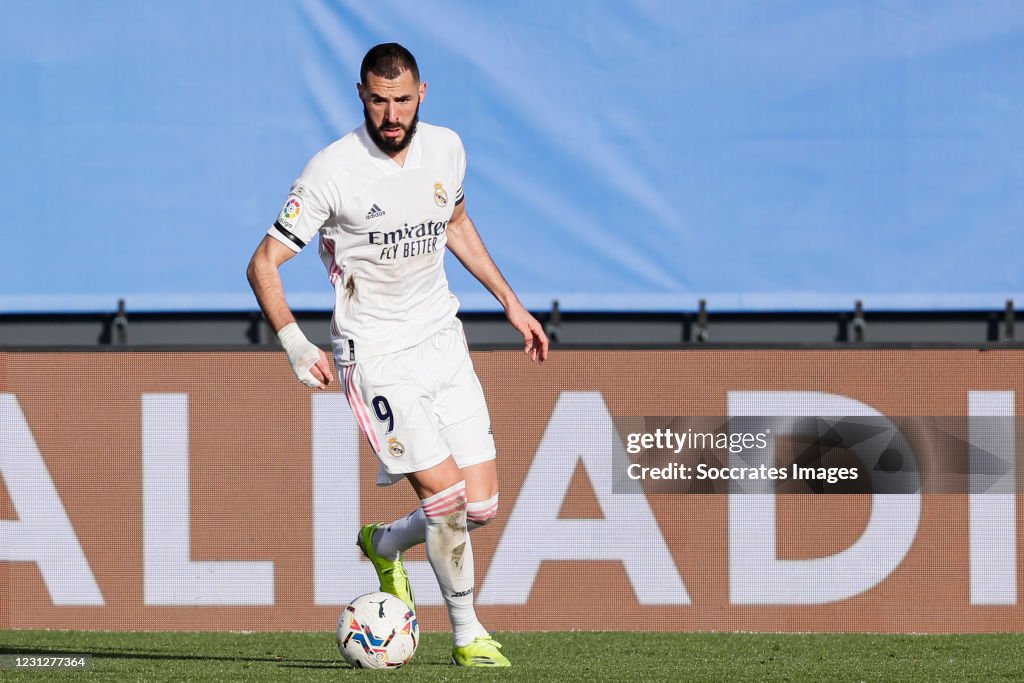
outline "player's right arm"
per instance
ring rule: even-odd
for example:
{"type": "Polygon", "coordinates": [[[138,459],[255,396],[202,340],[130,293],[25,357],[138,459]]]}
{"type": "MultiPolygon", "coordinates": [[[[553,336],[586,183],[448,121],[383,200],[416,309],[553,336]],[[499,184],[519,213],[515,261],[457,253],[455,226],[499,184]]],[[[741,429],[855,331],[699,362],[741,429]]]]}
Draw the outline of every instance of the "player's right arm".
{"type": "Polygon", "coordinates": [[[330,363],[324,351],[309,342],[298,326],[286,299],[280,275],[280,266],[297,253],[267,234],[254,252],[247,269],[247,278],[266,319],[281,340],[297,378],[303,383],[313,388],[324,389],[331,381],[330,363]]]}

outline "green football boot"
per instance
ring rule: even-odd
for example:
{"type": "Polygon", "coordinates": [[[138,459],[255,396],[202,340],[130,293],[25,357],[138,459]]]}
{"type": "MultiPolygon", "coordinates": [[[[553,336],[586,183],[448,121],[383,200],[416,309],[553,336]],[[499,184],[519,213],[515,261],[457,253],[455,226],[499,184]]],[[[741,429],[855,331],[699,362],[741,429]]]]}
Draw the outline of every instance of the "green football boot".
{"type": "Polygon", "coordinates": [[[405,602],[415,612],[415,603],[412,588],[403,564],[400,558],[392,559],[379,555],[374,549],[372,540],[375,532],[383,525],[379,524],[370,524],[362,527],[357,538],[357,545],[373,565],[378,576],[381,591],[394,595],[405,602]]]}
{"type": "Polygon", "coordinates": [[[453,665],[469,667],[510,667],[511,663],[500,651],[502,646],[488,634],[477,638],[471,643],[465,646],[453,648],[451,661],[453,665]]]}

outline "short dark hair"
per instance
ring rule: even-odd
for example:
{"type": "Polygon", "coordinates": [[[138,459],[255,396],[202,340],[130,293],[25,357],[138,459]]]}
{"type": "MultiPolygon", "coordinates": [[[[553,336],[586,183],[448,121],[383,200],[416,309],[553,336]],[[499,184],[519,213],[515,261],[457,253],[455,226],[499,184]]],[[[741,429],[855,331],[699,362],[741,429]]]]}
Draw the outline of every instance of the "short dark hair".
{"type": "Polygon", "coordinates": [[[402,72],[407,70],[411,72],[415,80],[419,83],[420,77],[417,62],[409,50],[397,43],[386,43],[376,45],[367,52],[362,62],[360,70],[360,81],[365,86],[367,79],[367,75],[371,72],[383,78],[390,79],[398,78],[402,72]]]}

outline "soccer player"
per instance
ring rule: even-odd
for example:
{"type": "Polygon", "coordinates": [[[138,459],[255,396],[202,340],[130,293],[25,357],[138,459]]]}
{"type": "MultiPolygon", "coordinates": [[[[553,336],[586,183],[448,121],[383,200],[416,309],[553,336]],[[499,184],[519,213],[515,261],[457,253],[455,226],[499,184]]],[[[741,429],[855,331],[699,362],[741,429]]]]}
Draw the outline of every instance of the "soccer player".
{"type": "Polygon", "coordinates": [[[305,338],[287,305],[278,268],[319,234],[319,252],[336,294],[331,330],[334,359],[349,403],[362,430],[381,463],[378,485],[388,485],[407,478],[421,502],[421,508],[387,525],[363,526],[356,542],[377,570],[381,588],[414,606],[413,594],[401,559],[403,551],[423,541],[453,624],[453,663],[463,666],[510,666],[499,645],[479,622],[473,605],[474,565],[469,532],[493,519],[498,510],[498,481],[489,415],[456,312],[459,301],[449,292],[444,267],[445,246],[501,303],[511,325],[523,335],[526,354],[537,363],[547,359],[548,341],[539,322],[526,311],[489,255],[466,210],[463,188],[466,160],[462,142],[452,130],[419,122],[418,113],[427,89],[412,53],[396,43],[373,46],[362,62],[357,90],[366,123],[314,155],[293,185],[283,208],[251,259],[247,276],[264,315],[277,333],[298,379],[309,387],[323,389],[332,381],[327,355],[305,338]]]}

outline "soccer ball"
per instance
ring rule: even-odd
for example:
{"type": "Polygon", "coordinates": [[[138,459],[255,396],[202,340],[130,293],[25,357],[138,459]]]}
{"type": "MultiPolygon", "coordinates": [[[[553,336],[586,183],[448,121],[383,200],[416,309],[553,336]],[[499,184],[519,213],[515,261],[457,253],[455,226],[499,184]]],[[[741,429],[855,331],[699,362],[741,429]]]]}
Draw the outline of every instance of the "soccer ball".
{"type": "Polygon", "coordinates": [[[401,667],[411,660],[416,650],[419,640],[418,624],[414,611],[404,602],[395,596],[384,592],[374,592],[357,597],[342,612],[338,622],[336,634],[339,651],[348,663],[357,668],[392,669],[401,667]]]}

